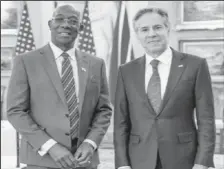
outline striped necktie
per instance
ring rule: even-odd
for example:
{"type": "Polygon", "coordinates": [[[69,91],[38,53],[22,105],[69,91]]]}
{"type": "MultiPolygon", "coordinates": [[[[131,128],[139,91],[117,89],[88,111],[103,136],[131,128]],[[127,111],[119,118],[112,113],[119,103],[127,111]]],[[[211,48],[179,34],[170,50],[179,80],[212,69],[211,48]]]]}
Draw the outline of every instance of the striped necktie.
{"type": "Polygon", "coordinates": [[[159,113],[159,110],[161,102],[161,86],[160,77],[158,71],[158,67],[159,61],[154,59],[150,63],[152,67],[153,73],[148,84],[147,92],[148,98],[156,113],[159,113]]]}
{"type": "Polygon", "coordinates": [[[70,135],[72,139],[76,137],[78,137],[79,119],[78,99],[76,92],[76,88],[75,83],[72,66],[70,61],[69,56],[67,53],[62,53],[63,60],[62,63],[62,74],[61,79],[64,90],[66,100],[68,108],[70,121],[70,135]]]}

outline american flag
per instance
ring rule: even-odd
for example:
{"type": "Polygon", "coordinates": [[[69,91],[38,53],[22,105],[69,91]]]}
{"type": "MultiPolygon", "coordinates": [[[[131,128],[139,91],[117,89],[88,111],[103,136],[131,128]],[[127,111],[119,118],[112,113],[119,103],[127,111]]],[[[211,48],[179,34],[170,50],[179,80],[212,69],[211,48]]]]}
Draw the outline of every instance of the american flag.
{"type": "Polygon", "coordinates": [[[29,17],[29,15],[26,2],[24,2],[24,6],[21,19],[20,26],[17,37],[17,42],[15,51],[16,55],[33,50],[35,49],[35,47],[33,35],[31,27],[31,23],[29,17]]]}
{"type": "Polygon", "coordinates": [[[93,38],[91,26],[91,22],[89,16],[88,5],[88,1],[86,1],[83,14],[82,23],[82,24],[84,27],[82,31],[80,31],[79,41],[78,46],[79,50],[81,50],[83,52],[90,53],[88,54],[96,55],[94,40],[93,38]]]}

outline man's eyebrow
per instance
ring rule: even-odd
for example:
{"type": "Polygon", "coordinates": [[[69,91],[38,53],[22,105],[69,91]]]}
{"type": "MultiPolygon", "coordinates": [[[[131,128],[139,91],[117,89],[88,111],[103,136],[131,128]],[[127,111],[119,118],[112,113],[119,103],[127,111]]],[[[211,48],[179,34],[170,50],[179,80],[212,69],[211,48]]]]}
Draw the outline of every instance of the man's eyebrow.
{"type": "Polygon", "coordinates": [[[153,25],[153,27],[162,26],[164,25],[161,24],[155,24],[157,25],[153,25]]]}
{"type": "Polygon", "coordinates": [[[65,15],[59,14],[57,14],[53,17],[63,16],[65,15]]]}
{"type": "Polygon", "coordinates": [[[69,16],[68,18],[74,18],[79,19],[79,17],[75,15],[71,15],[73,16],[69,16]]]}
{"type": "Polygon", "coordinates": [[[148,26],[139,26],[140,29],[144,29],[149,27],[148,26]]]}

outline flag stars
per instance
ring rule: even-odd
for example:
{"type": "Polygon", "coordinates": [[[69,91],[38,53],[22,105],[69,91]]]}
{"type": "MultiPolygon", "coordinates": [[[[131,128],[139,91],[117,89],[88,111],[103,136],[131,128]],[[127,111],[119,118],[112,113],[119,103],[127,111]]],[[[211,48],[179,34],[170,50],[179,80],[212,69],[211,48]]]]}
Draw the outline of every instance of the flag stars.
{"type": "Polygon", "coordinates": [[[83,32],[82,30],[80,33],[80,34],[78,46],[81,51],[84,52],[95,55],[94,43],[92,34],[91,29],[91,24],[89,16],[88,7],[88,3],[87,3],[84,10],[82,23],[84,26],[83,32]]]}
{"type": "Polygon", "coordinates": [[[16,55],[17,55],[21,53],[27,52],[33,49],[35,49],[35,46],[32,33],[30,21],[28,14],[27,7],[26,3],[24,6],[24,8],[22,14],[20,25],[20,27],[17,38],[16,49],[15,47],[16,51],[15,50],[16,55]]]}

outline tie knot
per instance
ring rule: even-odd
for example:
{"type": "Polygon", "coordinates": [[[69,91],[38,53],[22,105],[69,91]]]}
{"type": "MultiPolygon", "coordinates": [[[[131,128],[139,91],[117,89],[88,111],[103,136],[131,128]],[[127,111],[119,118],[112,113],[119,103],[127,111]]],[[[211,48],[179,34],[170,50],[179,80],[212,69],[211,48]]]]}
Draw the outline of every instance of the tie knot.
{"type": "Polygon", "coordinates": [[[64,59],[68,59],[69,58],[69,54],[68,54],[65,52],[64,51],[61,55],[64,59]]]}
{"type": "Polygon", "coordinates": [[[150,64],[152,65],[153,69],[156,69],[158,67],[159,61],[155,59],[151,61],[150,64]]]}

